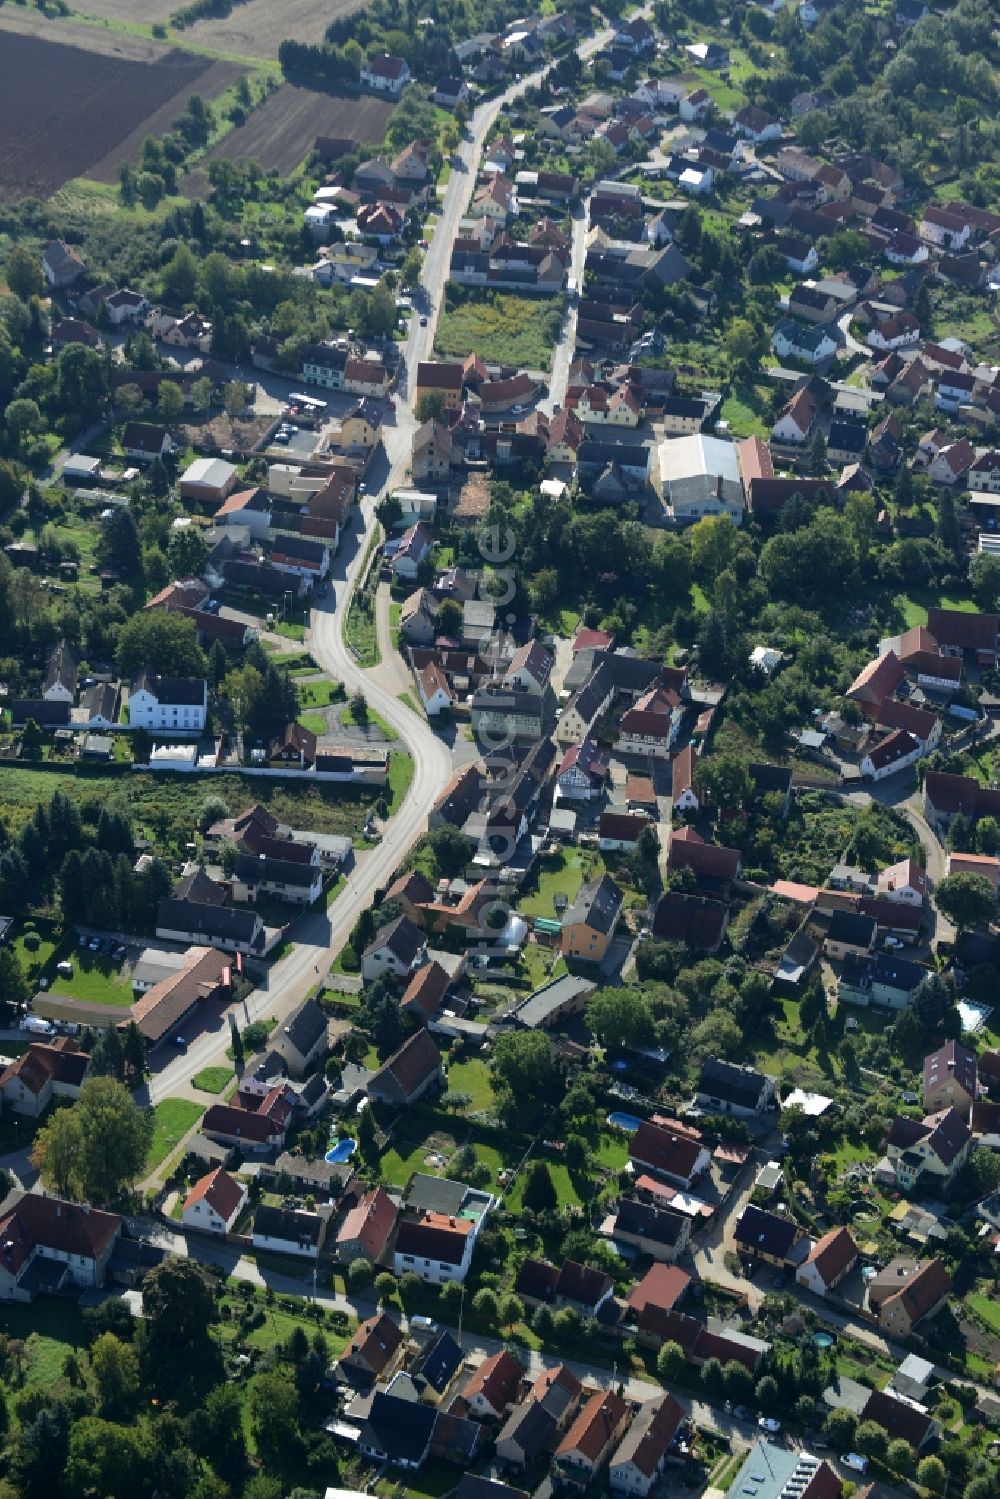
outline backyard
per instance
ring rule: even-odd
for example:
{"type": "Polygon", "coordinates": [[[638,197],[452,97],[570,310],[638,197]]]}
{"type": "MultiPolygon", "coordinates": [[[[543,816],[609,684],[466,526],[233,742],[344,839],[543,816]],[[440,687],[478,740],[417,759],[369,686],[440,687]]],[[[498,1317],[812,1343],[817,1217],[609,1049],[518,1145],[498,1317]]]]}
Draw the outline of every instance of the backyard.
{"type": "Polygon", "coordinates": [[[528,916],[558,919],[574,900],[584,882],[599,877],[604,868],[600,855],[573,848],[562,850],[554,857],[539,861],[533,889],[519,900],[519,910],[528,916]]]}
{"type": "Polygon", "coordinates": [[[464,357],[473,352],[479,352],[492,361],[536,371],[546,371],[550,363],[552,351],[561,323],[561,301],[557,302],[491,294],[484,298],[458,300],[442,309],[436,333],[436,353],[442,356],[464,357]]]}

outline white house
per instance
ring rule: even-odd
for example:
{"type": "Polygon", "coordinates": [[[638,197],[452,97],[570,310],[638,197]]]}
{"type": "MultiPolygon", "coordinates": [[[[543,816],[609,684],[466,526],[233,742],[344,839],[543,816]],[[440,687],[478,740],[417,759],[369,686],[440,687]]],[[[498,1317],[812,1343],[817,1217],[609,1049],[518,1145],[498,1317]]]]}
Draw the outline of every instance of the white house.
{"type": "Polygon", "coordinates": [[[417,673],[417,681],[421,698],[428,717],[437,717],[440,713],[450,711],[454,705],[454,697],[445,673],[436,662],[431,661],[417,673]]]}
{"type": "Polygon", "coordinates": [[[405,59],[393,56],[384,51],[370,58],[360,69],[359,78],[361,86],[398,99],[412,75],[409,66],[405,59]]]}
{"type": "Polygon", "coordinates": [[[920,237],[936,247],[954,253],[958,252],[966,248],[971,234],[971,225],[966,219],[931,205],[925,211],[918,228],[920,237]]]}
{"type": "Polygon", "coordinates": [[[906,859],[881,871],[878,877],[877,894],[879,899],[918,908],[922,907],[926,889],[926,872],[912,859],[906,859]]]}
{"type": "Polygon", "coordinates": [[[640,1406],[610,1461],[609,1473],[610,1487],[614,1492],[646,1498],[662,1474],[672,1445],[685,1418],[685,1412],[671,1394],[664,1393],[640,1406]]]}
{"type": "Polygon", "coordinates": [[[860,770],[863,778],[878,781],[898,773],[917,762],[925,752],[922,743],[904,729],[896,729],[872,748],[860,761],[860,770]]]}
{"type": "Polygon", "coordinates": [[[812,431],[818,412],[818,404],[808,389],[803,387],[789,400],[772,430],[772,437],[775,441],[799,445],[805,442],[812,431]]]}
{"type": "Polygon", "coordinates": [[[181,1219],[185,1227],[223,1236],[232,1232],[248,1200],[248,1190],[234,1177],[220,1166],[201,1178],[191,1190],[184,1202],[181,1219]]]}
{"type": "Polygon", "coordinates": [[[839,1225],[814,1243],[808,1256],[796,1269],[796,1282],[817,1296],[825,1297],[836,1288],[857,1263],[859,1257],[857,1248],[848,1230],[839,1225]]]}
{"type": "Polygon", "coordinates": [[[269,1206],[262,1204],[255,1211],[252,1234],[252,1242],[255,1248],[317,1260],[324,1237],[328,1220],[317,1213],[269,1206]]]}
{"type": "Polygon", "coordinates": [[[422,524],[418,524],[405,531],[397,549],[392,553],[391,566],[395,576],[411,581],[415,580],[421,563],[431,550],[431,537],[422,524]]]}
{"type": "Polygon", "coordinates": [[[833,356],[837,348],[836,340],[823,325],[804,325],[792,319],[783,319],[776,326],[771,341],[773,350],[781,358],[790,358],[806,364],[816,365],[833,356]]]}
{"type": "Polygon", "coordinates": [[[418,1220],[404,1219],[398,1230],[393,1261],[394,1273],[398,1276],[411,1272],[433,1284],[442,1284],[448,1281],[464,1281],[469,1269],[476,1238],[476,1224],[466,1219],[432,1211],[424,1211],[418,1220]]]}
{"type": "Polygon", "coordinates": [[[129,698],[129,721],[131,726],[159,732],[189,733],[202,732],[206,727],[208,694],[206,679],[161,677],[145,670],[132,682],[129,698]]]}

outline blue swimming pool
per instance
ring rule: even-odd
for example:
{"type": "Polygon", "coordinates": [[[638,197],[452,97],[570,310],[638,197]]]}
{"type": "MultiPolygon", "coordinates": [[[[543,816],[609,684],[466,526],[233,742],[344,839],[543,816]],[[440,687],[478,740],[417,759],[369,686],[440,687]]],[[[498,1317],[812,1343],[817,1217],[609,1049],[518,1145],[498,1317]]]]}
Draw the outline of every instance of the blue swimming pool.
{"type": "Polygon", "coordinates": [[[350,1138],[344,1138],[337,1141],[335,1145],[328,1151],[325,1158],[328,1163],[342,1164],[348,1161],[354,1153],[357,1147],[357,1141],[350,1138]]]}
{"type": "Polygon", "coordinates": [[[607,1116],[607,1121],[609,1125],[630,1133],[636,1132],[644,1121],[638,1117],[627,1113],[615,1111],[607,1116]]]}
{"type": "Polygon", "coordinates": [[[813,1334],[813,1340],[816,1346],[822,1349],[829,1349],[834,1345],[835,1339],[833,1335],[824,1331],[820,1331],[813,1334]]]}

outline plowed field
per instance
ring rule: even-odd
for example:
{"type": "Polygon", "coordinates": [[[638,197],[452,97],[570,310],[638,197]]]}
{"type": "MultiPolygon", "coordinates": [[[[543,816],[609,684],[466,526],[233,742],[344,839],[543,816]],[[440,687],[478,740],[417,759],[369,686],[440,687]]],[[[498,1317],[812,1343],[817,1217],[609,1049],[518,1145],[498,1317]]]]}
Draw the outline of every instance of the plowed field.
{"type": "Polygon", "coordinates": [[[265,171],[274,168],[283,173],[290,173],[310,152],[318,136],[341,137],[372,144],[381,144],[393,105],[372,96],[350,97],[325,93],[285,83],[259,107],[252,111],[244,125],[229,132],[209,154],[231,160],[256,161],[265,171]]]}
{"type": "Polygon", "coordinates": [[[89,175],[95,164],[113,162],[116,169],[124,144],[160,110],[179,114],[189,94],[200,90],[200,81],[214,66],[212,59],[174,50],[148,63],[107,55],[4,30],[0,46],[0,202],[31,196],[46,198],[70,178],[89,175]]]}

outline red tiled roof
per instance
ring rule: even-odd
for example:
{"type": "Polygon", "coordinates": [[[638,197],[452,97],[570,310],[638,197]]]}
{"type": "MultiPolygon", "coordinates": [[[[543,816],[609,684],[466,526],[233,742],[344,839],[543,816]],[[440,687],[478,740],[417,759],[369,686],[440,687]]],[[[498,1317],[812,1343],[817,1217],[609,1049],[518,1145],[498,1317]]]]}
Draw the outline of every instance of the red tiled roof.
{"type": "Polygon", "coordinates": [[[628,1306],[638,1314],[649,1304],[665,1310],[672,1310],[683,1296],[692,1279],[691,1275],[676,1265],[654,1263],[640,1282],[634,1286],[628,1300],[628,1306]]]}
{"type": "Polygon", "coordinates": [[[185,1211],[203,1200],[224,1220],[228,1222],[243,1200],[244,1190],[238,1181],[222,1168],[218,1167],[201,1178],[190,1191],[183,1205],[185,1211]]]}
{"type": "Polygon", "coordinates": [[[830,1231],[816,1242],[806,1261],[813,1264],[827,1287],[833,1287],[858,1258],[858,1250],[848,1230],[841,1225],[830,1231]]]}

